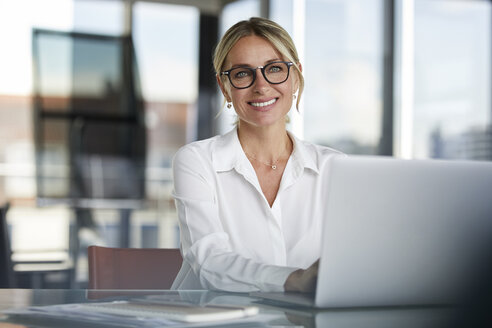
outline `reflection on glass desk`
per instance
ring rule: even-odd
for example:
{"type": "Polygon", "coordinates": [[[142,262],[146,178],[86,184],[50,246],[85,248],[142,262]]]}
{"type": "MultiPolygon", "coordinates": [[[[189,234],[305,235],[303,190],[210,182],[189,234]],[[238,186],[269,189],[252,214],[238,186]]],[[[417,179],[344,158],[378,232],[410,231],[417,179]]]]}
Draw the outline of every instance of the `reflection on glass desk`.
{"type": "Polygon", "coordinates": [[[59,290],[0,289],[0,327],[18,328],[31,327],[159,327],[167,326],[178,327],[324,327],[451,327],[458,323],[461,313],[456,308],[444,307],[416,307],[333,309],[317,310],[298,307],[284,307],[262,302],[259,298],[251,297],[247,294],[206,291],[133,291],[59,290]],[[236,307],[253,306],[259,309],[258,314],[238,319],[196,323],[155,321],[128,316],[115,319],[105,318],[98,320],[93,316],[72,317],[68,315],[61,317],[48,317],[41,314],[33,315],[33,312],[23,312],[24,309],[37,309],[56,306],[65,306],[72,307],[84,304],[93,304],[113,302],[122,302],[142,299],[157,301],[185,302],[193,306],[220,305],[236,307]]]}

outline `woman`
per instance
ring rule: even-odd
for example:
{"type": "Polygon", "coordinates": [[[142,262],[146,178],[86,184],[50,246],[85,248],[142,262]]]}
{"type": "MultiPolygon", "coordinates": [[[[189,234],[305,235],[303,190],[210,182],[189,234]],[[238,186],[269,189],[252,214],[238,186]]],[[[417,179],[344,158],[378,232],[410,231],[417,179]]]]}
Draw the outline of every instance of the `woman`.
{"type": "Polygon", "coordinates": [[[330,158],[339,153],[329,148],[314,145],[300,140],[286,130],[286,117],[296,97],[298,106],[304,82],[296,49],[288,33],[276,23],[262,18],[253,18],[236,24],[227,31],[217,46],[213,58],[217,81],[230,109],[233,105],[239,119],[235,128],[227,134],[189,144],[178,151],[173,162],[174,190],[181,235],[181,248],[184,258],[183,265],[172,288],[185,289],[212,289],[240,292],[263,291],[314,291],[320,250],[324,176],[330,158]]]}

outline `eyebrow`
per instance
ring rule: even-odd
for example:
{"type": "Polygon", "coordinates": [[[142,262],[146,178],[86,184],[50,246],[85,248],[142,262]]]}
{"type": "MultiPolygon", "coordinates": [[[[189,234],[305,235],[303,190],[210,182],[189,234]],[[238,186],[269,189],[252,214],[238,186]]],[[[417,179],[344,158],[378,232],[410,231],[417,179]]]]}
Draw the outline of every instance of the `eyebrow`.
{"type": "MultiPolygon", "coordinates": [[[[251,68],[254,67],[248,64],[243,63],[239,63],[231,66],[231,70],[233,68],[246,67],[251,68]]],[[[265,62],[266,63],[260,66],[264,66],[270,63],[274,62],[283,61],[283,59],[279,58],[273,58],[275,59],[270,59],[265,62]]]]}

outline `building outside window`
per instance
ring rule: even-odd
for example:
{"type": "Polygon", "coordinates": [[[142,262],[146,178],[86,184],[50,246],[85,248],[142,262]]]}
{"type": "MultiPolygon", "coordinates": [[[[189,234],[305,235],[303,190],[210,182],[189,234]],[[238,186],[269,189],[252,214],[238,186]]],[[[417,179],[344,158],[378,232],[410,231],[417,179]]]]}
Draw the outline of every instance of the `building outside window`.
{"type": "Polygon", "coordinates": [[[491,86],[492,13],[490,1],[432,1],[416,0],[415,5],[415,81],[412,157],[429,158],[492,160],[492,140],[491,119],[492,113],[491,86]]]}

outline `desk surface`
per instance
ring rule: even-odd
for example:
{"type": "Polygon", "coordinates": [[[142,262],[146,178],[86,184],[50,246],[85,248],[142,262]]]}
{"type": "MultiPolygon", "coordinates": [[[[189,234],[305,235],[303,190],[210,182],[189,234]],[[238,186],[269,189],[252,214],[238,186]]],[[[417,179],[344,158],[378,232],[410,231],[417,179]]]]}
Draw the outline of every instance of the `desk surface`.
{"type": "MultiPolygon", "coordinates": [[[[66,322],[30,320],[26,318],[13,317],[4,314],[6,310],[20,309],[32,306],[39,306],[121,300],[149,295],[161,295],[178,294],[181,298],[197,304],[218,304],[241,305],[253,304],[258,306],[260,310],[258,315],[248,319],[247,323],[238,318],[237,327],[334,327],[379,327],[450,327],[451,323],[456,323],[456,309],[444,308],[427,308],[423,307],[397,308],[337,309],[315,310],[297,307],[287,308],[263,304],[259,298],[250,297],[246,294],[228,293],[223,293],[207,291],[106,291],[82,290],[60,290],[0,289],[0,327],[16,328],[33,327],[106,327],[106,323],[94,325],[90,323],[74,321],[66,322]]],[[[217,326],[219,322],[215,324],[210,324],[206,327],[217,326]]],[[[114,327],[111,323],[107,323],[107,327],[114,327]]],[[[235,325],[228,324],[227,328],[235,325]]]]}

